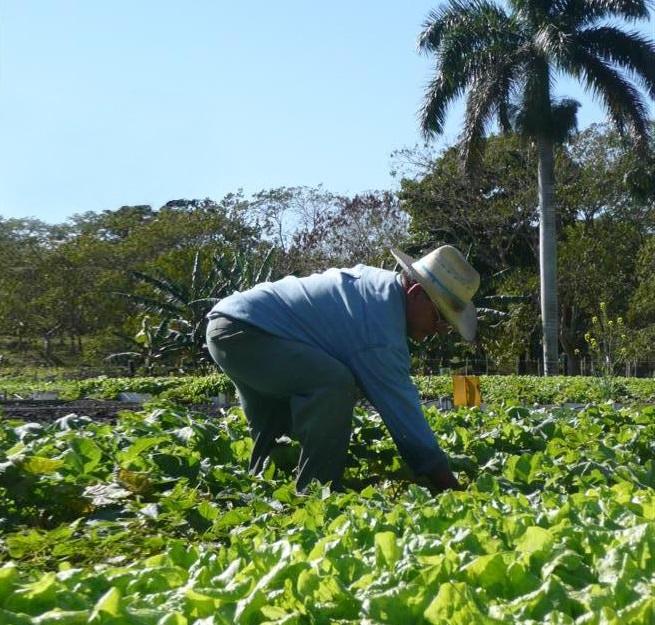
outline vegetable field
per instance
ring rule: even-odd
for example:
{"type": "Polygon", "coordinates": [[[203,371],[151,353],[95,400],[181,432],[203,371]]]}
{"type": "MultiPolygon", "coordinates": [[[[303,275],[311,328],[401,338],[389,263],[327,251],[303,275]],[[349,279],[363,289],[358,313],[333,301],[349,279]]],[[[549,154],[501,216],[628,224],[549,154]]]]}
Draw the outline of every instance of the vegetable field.
{"type": "Polygon", "coordinates": [[[250,477],[246,470],[251,444],[241,410],[234,408],[221,419],[210,419],[177,404],[164,403],[139,413],[123,413],[116,423],[100,423],[72,415],[47,425],[0,421],[0,624],[156,624],[160,625],[365,623],[474,625],[547,623],[553,625],[651,625],[655,616],[655,407],[613,409],[611,404],[591,405],[582,410],[526,408],[508,405],[443,413],[428,408],[427,416],[467,490],[431,496],[426,488],[412,483],[379,419],[362,411],[356,413],[347,482],[353,489],[338,494],[316,485],[307,496],[296,496],[289,471],[297,451],[292,444],[279,449],[263,477],[250,477]]]}
{"type": "MultiPolygon", "coordinates": [[[[168,400],[178,404],[202,404],[221,394],[234,395],[235,390],[231,381],[222,373],[200,376],[115,378],[103,376],[81,380],[41,380],[15,376],[4,376],[0,370],[0,397],[28,397],[35,392],[53,392],[65,400],[92,398],[112,400],[118,398],[121,392],[137,392],[168,400]]],[[[623,378],[577,377],[555,376],[546,378],[534,376],[480,376],[482,395],[485,402],[503,402],[509,398],[521,404],[548,404],[600,402],[610,399],[620,402],[634,402],[655,403],[655,378],[623,378]]],[[[423,398],[428,399],[452,395],[452,376],[415,376],[414,380],[423,398]]]]}

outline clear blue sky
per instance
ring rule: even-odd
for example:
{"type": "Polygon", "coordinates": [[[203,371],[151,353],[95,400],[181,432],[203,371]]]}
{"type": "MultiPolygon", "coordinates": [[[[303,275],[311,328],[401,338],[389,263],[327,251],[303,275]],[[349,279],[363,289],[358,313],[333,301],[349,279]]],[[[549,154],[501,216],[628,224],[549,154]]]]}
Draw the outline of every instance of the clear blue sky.
{"type": "MultiPolygon", "coordinates": [[[[34,216],[55,223],[79,211],[112,209],[127,204],[149,204],[158,207],[172,198],[218,198],[241,187],[248,194],[270,187],[323,184],[327,190],[351,194],[372,189],[393,188],[396,183],[390,176],[390,152],[420,142],[416,115],[430,71],[430,61],[415,52],[415,40],[425,17],[439,3],[425,0],[333,0],[329,3],[306,0],[196,0],[192,1],[1,0],[0,5],[0,217],[34,216]]],[[[601,109],[571,83],[562,83],[558,90],[582,101],[581,126],[604,119],[601,109]]],[[[457,136],[462,107],[453,109],[444,141],[451,143],[457,136]]],[[[653,22],[641,30],[655,36],[653,22]]]]}

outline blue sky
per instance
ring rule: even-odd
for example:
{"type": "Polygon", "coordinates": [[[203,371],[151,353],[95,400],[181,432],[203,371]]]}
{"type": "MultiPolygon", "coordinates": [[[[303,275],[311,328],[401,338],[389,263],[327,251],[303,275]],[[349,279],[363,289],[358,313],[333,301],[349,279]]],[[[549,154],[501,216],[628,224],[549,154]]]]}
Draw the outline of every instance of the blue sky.
{"type": "MultiPolygon", "coordinates": [[[[159,0],[97,2],[92,0],[1,0],[0,13],[0,217],[35,217],[56,223],[77,212],[111,209],[128,204],[151,204],[157,208],[172,198],[217,198],[242,187],[247,194],[272,187],[322,184],[330,191],[352,194],[372,189],[393,189],[397,183],[390,175],[390,152],[421,142],[416,115],[430,71],[431,61],[416,54],[415,41],[424,18],[439,3],[426,1],[359,0],[323,2],[304,0],[253,1],[199,0],[185,3],[159,0]]],[[[573,83],[562,82],[557,90],[581,101],[580,126],[604,119],[602,110],[573,83]]],[[[457,136],[462,106],[452,110],[445,136],[437,145],[453,142],[457,136]]],[[[653,21],[640,29],[655,38],[653,21]]]]}

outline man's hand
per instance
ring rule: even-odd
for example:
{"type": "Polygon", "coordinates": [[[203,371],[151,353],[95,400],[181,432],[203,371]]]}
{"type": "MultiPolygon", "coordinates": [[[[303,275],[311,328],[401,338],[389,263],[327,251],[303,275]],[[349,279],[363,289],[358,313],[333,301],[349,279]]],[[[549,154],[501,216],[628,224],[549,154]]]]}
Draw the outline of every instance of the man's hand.
{"type": "Polygon", "coordinates": [[[449,468],[441,468],[435,470],[427,475],[432,487],[433,494],[439,493],[449,489],[454,490],[464,490],[464,489],[455,476],[449,468]]]}

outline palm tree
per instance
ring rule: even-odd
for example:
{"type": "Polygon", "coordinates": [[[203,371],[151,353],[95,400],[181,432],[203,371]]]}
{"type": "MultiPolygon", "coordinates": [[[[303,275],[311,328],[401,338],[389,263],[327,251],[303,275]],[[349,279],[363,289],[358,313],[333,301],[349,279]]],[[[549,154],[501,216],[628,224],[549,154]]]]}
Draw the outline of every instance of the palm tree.
{"type": "Polygon", "coordinates": [[[466,112],[460,146],[465,164],[469,170],[480,160],[486,126],[496,118],[504,133],[515,129],[537,145],[538,169],[541,301],[544,371],[546,375],[557,374],[558,332],[557,278],[553,156],[555,143],[563,140],[574,125],[578,103],[570,100],[556,101],[551,93],[555,72],[561,72],[575,77],[602,102],[617,129],[632,136],[637,150],[647,149],[649,130],[647,107],[640,87],[655,99],[655,47],[652,41],[638,34],[604,22],[607,18],[619,18],[633,22],[648,19],[648,4],[643,0],[508,0],[508,10],[487,0],[451,0],[444,7],[430,13],[418,40],[419,50],[436,56],[436,74],[427,89],[420,114],[422,130],[428,139],[443,132],[447,108],[457,98],[466,94],[466,112]]]}

